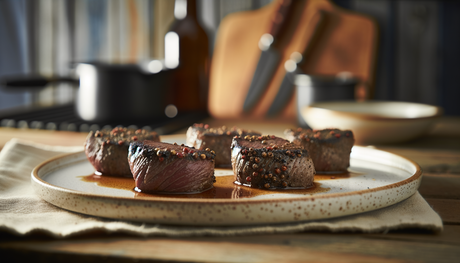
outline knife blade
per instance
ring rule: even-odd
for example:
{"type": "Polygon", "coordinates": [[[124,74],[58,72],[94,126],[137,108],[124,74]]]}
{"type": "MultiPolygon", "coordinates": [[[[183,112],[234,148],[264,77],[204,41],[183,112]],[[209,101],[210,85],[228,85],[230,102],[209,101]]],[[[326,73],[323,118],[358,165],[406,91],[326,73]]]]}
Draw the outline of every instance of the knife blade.
{"type": "Polygon", "coordinates": [[[290,57],[290,59],[286,61],[284,65],[286,72],[278,90],[278,92],[268,111],[267,112],[266,117],[272,118],[278,115],[288,103],[294,91],[294,79],[297,74],[301,73],[301,65],[305,62],[305,58],[308,53],[311,52],[312,43],[317,39],[322,27],[324,24],[324,11],[320,10],[314,14],[309,25],[314,28],[312,31],[311,36],[309,36],[307,43],[302,54],[299,52],[293,52],[290,57]]]}
{"type": "Polygon", "coordinates": [[[243,106],[243,112],[249,112],[255,106],[264,92],[272,77],[274,72],[277,68],[281,59],[281,55],[275,46],[280,33],[292,11],[294,10],[293,0],[281,0],[274,15],[268,32],[261,37],[259,41],[259,46],[261,53],[246,97],[243,106]]]}

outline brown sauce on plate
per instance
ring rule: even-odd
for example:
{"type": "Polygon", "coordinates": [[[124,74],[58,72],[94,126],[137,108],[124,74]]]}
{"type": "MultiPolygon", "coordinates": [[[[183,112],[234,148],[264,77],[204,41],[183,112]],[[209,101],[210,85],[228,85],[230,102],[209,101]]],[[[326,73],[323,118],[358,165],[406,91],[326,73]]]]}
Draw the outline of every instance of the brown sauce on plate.
{"type": "Polygon", "coordinates": [[[362,174],[355,172],[345,172],[341,173],[337,173],[325,174],[321,174],[317,173],[314,178],[315,181],[329,180],[340,179],[346,179],[348,178],[360,176],[362,174]]]}
{"type": "Polygon", "coordinates": [[[180,198],[226,199],[233,199],[246,198],[272,194],[286,194],[309,195],[317,193],[327,192],[331,188],[324,188],[319,181],[326,180],[344,179],[352,177],[359,176],[359,173],[347,172],[346,173],[334,174],[319,174],[315,175],[314,184],[312,187],[305,189],[284,189],[270,190],[253,188],[245,186],[238,185],[234,183],[234,176],[217,176],[213,188],[201,193],[191,194],[158,194],[142,193],[135,189],[135,184],[133,178],[123,178],[104,175],[93,174],[85,176],[81,176],[81,181],[88,182],[97,183],[98,186],[127,190],[134,192],[136,197],[157,197],[180,198]]]}

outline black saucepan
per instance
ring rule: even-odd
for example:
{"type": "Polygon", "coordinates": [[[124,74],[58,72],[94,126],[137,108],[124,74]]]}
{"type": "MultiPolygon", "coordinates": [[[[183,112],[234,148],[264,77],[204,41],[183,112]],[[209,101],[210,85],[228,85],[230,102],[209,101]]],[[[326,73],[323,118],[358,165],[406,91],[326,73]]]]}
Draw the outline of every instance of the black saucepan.
{"type": "Polygon", "coordinates": [[[134,64],[111,64],[99,63],[78,63],[75,67],[75,77],[66,77],[48,78],[41,76],[12,76],[3,78],[3,86],[7,89],[19,89],[42,88],[53,82],[65,82],[72,83],[78,90],[75,105],[76,112],[79,117],[85,121],[96,122],[131,120],[144,120],[153,119],[165,116],[165,107],[172,102],[172,90],[168,88],[172,74],[172,70],[160,70],[155,73],[149,72],[143,69],[140,65],[134,64]]]}

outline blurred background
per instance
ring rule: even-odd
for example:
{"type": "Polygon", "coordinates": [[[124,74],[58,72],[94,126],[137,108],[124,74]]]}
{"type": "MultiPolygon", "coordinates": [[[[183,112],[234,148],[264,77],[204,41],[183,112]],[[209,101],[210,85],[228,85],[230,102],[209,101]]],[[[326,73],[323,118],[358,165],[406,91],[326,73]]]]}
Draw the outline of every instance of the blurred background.
{"type": "MultiPolygon", "coordinates": [[[[70,73],[70,63],[75,62],[98,61],[109,63],[141,63],[147,60],[164,59],[165,53],[164,38],[174,21],[174,11],[175,1],[167,0],[0,0],[0,76],[19,74],[39,74],[49,76],[64,76],[70,73]]],[[[365,14],[375,19],[379,28],[379,40],[375,80],[375,99],[417,102],[441,106],[445,115],[460,115],[460,86],[458,78],[460,65],[460,2],[444,0],[407,1],[377,0],[333,0],[332,2],[342,8],[365,14]]],[[[72,104],[76,99],[76,90],[67,83],[53,83],[41,89],[13,91],[0,89],[0,111],[4,113],[18,107],[49,106],[72,104]]],[[[214,42],[221,20],[226,16],[235,12],[257,9],[269,4],[272,0],[197,0],[197,14],[201,25],[208,35],[210,59],[212,56],[214,42]]],[[[12,125],[3,121],[2,126],[12,125]]]]}

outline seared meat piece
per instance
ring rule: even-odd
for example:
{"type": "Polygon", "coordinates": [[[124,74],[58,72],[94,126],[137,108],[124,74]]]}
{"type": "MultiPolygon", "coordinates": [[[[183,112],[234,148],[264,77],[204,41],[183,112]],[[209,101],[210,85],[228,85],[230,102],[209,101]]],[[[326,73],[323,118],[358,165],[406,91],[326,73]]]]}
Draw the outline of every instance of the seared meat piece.
{"type": "Polygon", "coordinates": [[[256,136],[234,137],[232,144],[232,166],[236,182],[248,186],[256,188],[272,189],[277,188],[307,188],[312,186],[315,173],[315,169],[312,161],[308,154],[308,151],[301,147],[295,145],[284,139],[273,136],[263,135],[265,136],[256,136]]]}
{"type": "Polygon", "coordinates": [[[215,181],[214,170],[214,161],[216,154],[212,151],[208,149],[204,150],[197,150],[192,147],[188,147],[181,145],[149,141],[139,141],[130,144],[128,159],[133,176],[135,180],[135,185],[140,192],[155,193],[199,193],[212,188],[215,181]]]}
{"type": "Polygon", "coordinates": [[[300,128],[296,130],[289,129],[285,131],[285,135],[288,140],[307,149],[314,163],[316,171],[319,173],[338,172],[345,172],[350,164],[350,156],[351,150],[354,144],[354,139],[353,132],[349,130],[329,129],[320,130],[302,129],[300,128]]]}
{"type": "Polygon", "coordinates": [[[160,141],[158,134],[154,132],[150,132],[142,129],[137,130],[118,127],[109,132],[104,130],[95,132],[91,131],[87,136],[85,144],[85,152],[88,159],[95,169],[101,174],[122,177],[132,177],[127,158],[128,154],[128,148],[130,143],[137,140],[145,140],[160,141]]]}
{"type": "Polygon", "coordinates": [[[215,166],[217,167],[230,168],[232,164],[231,163],[231,151],[230,147],[234,136],[261,135],[261,133],[254,131],[250,130],[246,130],[240,129],[236,127],[229,129],[225,126],[217,128],[211,128],[206,124],[194,124],[187,130],[186,137],[186,144],[193,147],[200,149],[210,148],[216,152],[215,166]]]}

